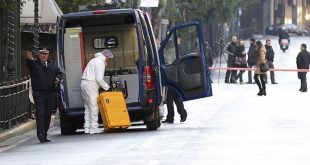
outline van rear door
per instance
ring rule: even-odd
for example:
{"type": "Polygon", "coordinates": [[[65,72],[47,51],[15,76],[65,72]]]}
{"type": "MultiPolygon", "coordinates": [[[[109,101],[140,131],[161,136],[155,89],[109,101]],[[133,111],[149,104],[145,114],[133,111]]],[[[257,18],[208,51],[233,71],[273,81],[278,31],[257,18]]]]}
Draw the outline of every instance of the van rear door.
{"type": "Polygon", "coordinates": [[[159,50],[159,56],[161,68],[162,84],[171,88],[178,92],[180,94],[184,101],[191,100],[204,97],[212,96],[212,90],[208,68],[206,55],[204,45],[203,27],[199,21],[195,21],[181,25],[177,25],[170,30],[166,37],[161,43],[159,50]]]}

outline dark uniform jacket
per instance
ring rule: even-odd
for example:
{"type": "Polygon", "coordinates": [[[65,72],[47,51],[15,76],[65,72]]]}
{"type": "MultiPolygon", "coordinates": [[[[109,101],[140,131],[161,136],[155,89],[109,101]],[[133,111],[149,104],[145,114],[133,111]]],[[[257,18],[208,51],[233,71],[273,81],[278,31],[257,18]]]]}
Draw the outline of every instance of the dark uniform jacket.
{"type": "Polygon", "coordinates": [[[266,60],[272,62],[274,61],[274,56],[275,54],[273,50],[272,46],[265,45],[266,51],[266,60]]]}
{"type": "Polygon", "coordinates": [[[248,54],[248,59],[247,61],[249,65],[256,65],[257,59],[257,52],[256,48],[254,44],[250,44],[252,45],[250,46],[247,54],[248,54]]]}
{"type": "MultiPolygon", "coordinates": [[[[309,69],[310,57],[310,55],[308,51],[306,50],[302,50],[298,55],[296,59],[297,68],[300,69],[309,69]]],[[[298,78],[301,79],[305,77],[307,73],[308,72],[298,72],[298,78]]]]}
{"type": "Polygon", "coordinates": [[[310,55],[308,51],[306,50],[302,50],[298,55],[296,59],[297,67],[299,69],[309,69],[310,57],[310,55]]]}
{"type": "Polygon", "coordinates": [[[48,92],[52,91],[56,91],[56,87],[54,83],[56,80],[57,77],[60,81],[62,78],[62,74],[56,64],[56,63],[50,60],[47,61],[47,67],[39,60],[31,60],[27,59],[26,61],[26,65],[30,72],[32,87],[33,91],[48,91],[48,92]]]}

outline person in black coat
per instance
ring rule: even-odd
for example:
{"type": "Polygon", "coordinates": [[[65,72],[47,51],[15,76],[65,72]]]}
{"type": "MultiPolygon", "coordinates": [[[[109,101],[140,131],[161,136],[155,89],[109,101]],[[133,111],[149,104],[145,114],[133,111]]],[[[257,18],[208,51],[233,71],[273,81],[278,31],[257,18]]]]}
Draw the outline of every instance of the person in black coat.
{"type": "MultiPolygon", "coordinates": [[[[233,36],[231,42],[228,46],[225,51],[228,55],[227,67],[235,67],[236,52],[237,46],[237,37],[235,36],[233,36]]],[[[234,78],[235,78],[235,77],[237,73],[237,71],[233,70],[227,70],[226,73],[225,79],[225,83],[237,83],[234,78]]]]}
{"type": "MultiPolygon", "coordinates": [[[[247,68],[246,56],[244,42],[243,40],[239,40],[239,43],[236,50],[236,57],[235,66],[241,68],[247,68]]],[[[240,70],[235,78],[235,80],[236,82],[239,78],[239,83],[242,84],[243,84],[243,73],[246,71],[244,70],[240,70]]]]}
{"type": "Polygon", "coordinates": [[[35,109],[36,122],[37,128],[37,136],[40,142],[51,142],[47,138],[47,134],[50,124],[51,116],[51,112],[54,107],[56,102],[57,86],[62,79],[62,74],[54,61],[48,60],[49,54],[49,48],[39,48],[39,54],[38,59],[34,59],[32,53],[28,50],[27,55],[26,65],[30,73],[32,86],[35,109]]]}
{"type": "MultiPolygon", "coordinates": [[[[257,57],[256,42],[255,38],[251,38],[250,41],[250,45],[249,49],[247,53],[248,54],[248,58],[247,62],[248,64],[248,68],[254,68],[256,65],[257,61],[257,57]]],[[[252,72],[250,69],[248,72],[248,82],[246,83],[251,84],[252,84],[252,72]]]]}
{"type": "MultiPolygon", "coordinates": [[[[275,53],[272,46],[271,45],[271,40],[267,39],[266,42],[265,49],[266,47],[266,56],[267,64],[268,64],[270,69],[274,69],[274,63],[273,65],[274,59],[274,57],[275,53]]],[[[270,71],[270,79],[272,84],[277,84],[279,83],[275,82],[275,76],[274,71],[270,71]]],[[[268,81],[268,79],[267,81],[268,77],[266,73],[265,82],[267,85],[268,81]]]]}
{"type": "MultiPolygon", "coordinates": [[[[297,68],[300,69],[309,69],[310,59],[310,53],[306,50],[307,46],[306,44],[301,44],[301,48],[300,46],[301,51],[298,55],[296,59],[297,68]]],[[[298,77],[301,81],[301,86],[299,90],[301,92],[307,92],[307,83],[306,76],[307,72],[298,72],[298,77]]]]}
{"type": "Polygon", "coordinates": [[[278,41],[281,49],[281,44],[280,44],[282,39],[288,39],[289,44],[290,42],[290,37],[288,31],[289,30],[284,29],[280,29],[279,33],[279,37],[278,41]]]}

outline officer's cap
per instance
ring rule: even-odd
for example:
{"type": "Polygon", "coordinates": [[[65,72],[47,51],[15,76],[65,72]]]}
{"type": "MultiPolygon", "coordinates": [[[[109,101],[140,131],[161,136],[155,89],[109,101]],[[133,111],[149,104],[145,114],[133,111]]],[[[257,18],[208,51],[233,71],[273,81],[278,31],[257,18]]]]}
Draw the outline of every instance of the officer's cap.
{"type": "Polygon", "coordinates": [[[41,53],[44,54],[48,54],[50,50],[49,48],[45,47],[41,47],[37,50],[41,53]]]}

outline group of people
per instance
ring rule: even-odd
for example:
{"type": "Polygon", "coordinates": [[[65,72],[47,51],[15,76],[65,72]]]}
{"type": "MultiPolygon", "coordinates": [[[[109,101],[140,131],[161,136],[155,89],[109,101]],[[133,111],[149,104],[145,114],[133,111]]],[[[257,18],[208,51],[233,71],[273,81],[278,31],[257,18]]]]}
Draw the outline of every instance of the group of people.
{"type": "MultiPolygon", "coordinates": [[[[241,85],[243,82],[242,76],[245,70],[240,70],[238,74],[236,70],[232,70],[229,68],[255,68],[254,77],[255,82],[259,88],[258,96],[266,96],[266,84],[268,83],[267,72],[261,71],[260,65],[266,63],[270,69],[274,69],[274,63],[273,65],[275,53],[271,44],[271,40],[267,39],[265,45],[260,41],[256,41],[254,37],[250,39],[250,45],[249,49],[247,53],[248,57],[246,61],[246,55],[244,45],[244,41],[240,39],[238,40],[236,36],[232,36],[231,42],[228,46],[225,51],[228,55],[227,66],[228,68],[226,72],[225,79],[225,83],[237,83],[238,78],[241,85]]],[[[301,86],[299,91],[303,92],[307,92],[307,86],[306,75],[309,68],[310,60],[310,54],[307,50],[307,44],[301,44],[300,48],[301,52],[298,55],[296,59],[297,67],[299,69],[307,69],[303,71],[298,70],[298,77],[301,81],[301,86]]],[[[279,84],[275,80],[275,74],[273,70],[270,70],[270,76],[271,84],[279,84]]],[[[252,72],[250,69],[248,72],[248,84],[252,84],[252,72]]]]}
{"type": "MultiPolygon", "coordinates": [[[[232,36],[231,42],[228,46],[225,51],[228,55],[227,66],[229,68],[254,68],[257,66],[258,54],[258,44],[262,43],[260,42],[262,41],[256,42],[255,38],[251,38],[250,41],[250,45],[249,49],[247,53],[245,51],[244,41],[241,39],[238,40],[236,36],[232,36]],[[248,58],[246,58],[246,53],[248,56],[248,58]]],[[[245,69],[238,72],[237,70],[232,70],[228,69],[226,72],[225,79],[225,83],[237,83],[238,78],[239,79],[239,83],[243,85],[243,74],[245,71],[245,69]]],[[[274,60],[274,56],[275,54],[271,45],[271,40],[267,39],[266,44],[262,46],[264,47],[266,52],[265,55],[265,60],[268,64],[270,68],[274,68],[273,62],[274,60]]],[[[247,83],[252,85],[253,81],[252,72],[250,69],[248,72],[248,79],[247,83]]],[[[275,80],[275,75],[273,71],[270,71],[270,75],[271,83],[274,84],[278,84],[275,80]]],[[[264,77],[265,83],[267,83],[267,74],[265,74],[264,77]]]]}

